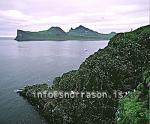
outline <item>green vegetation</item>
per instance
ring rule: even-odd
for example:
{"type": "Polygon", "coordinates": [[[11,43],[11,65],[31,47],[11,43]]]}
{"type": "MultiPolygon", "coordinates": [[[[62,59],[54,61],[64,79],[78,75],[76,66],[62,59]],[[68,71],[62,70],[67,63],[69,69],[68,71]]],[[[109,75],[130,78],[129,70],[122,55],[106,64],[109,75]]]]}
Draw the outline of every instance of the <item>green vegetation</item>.
{"type": "Polygon", "coordinates": [[[80,25],[80,26],[74,29],[71,28],[69,32],[64,32],[61,28],[57,27],[51,27],[50,29],[43,31],[35,32],[31,32],[27,31],[17,30],[17,35],[15,39],[15,40],[20,41],[36,41],[41,40],[39,41],[48,40],[58,41],[73,40],[107,40],[113,37],[113,36],[117,33],[113,32],[109,34],[101,34],[99,33],[84,27],[80,25]]]}
{"type": "Polygon", "coordinates": [[[150,117],[149,113],[150,115],[148,108],[149,110],[149,100],[148,102],[149,97],[148,94],[149,90],[148,83],[150,84],[150,69],[148,72],[147,70],[145,74],[144,72],[144,82],[139,84],[136,89],[135,92],[133,92],[129,94],[120,100],[117,114],[118,124],[148,124],[150,117]]]}
{"type": "Polygon", "coordinates": [[[137,90],[121,99],[113,97],[104,99],[68,99],[38,99],[31,96],[25,93],[33,90],[36,92],[40,89],[42,85],[35,85],[38,87],[33,86],[29,86],[23,91],[21,95],[22,95],[35,105],[40,105],[40,112],[48,119],[49,123],[54,124],[111,124],[112,122],[117,123],[116,114],[119,110],[119,114],[117,114],[118,119],[118,123],[123,124],[139,124],[142,120],[142,124],[148,124],[147,113],[148,105],[147,101],[148,97],[147,84],[149,81],[149,72],[148,68],[150,67],[150,25],[148,25],[131,32],[116,34],[110,41],[107,47],[99,50],[85,60],[80,66],[78,70],[74,70],[64,74],[60,77],[55,78],[52,86],[44,88],[51,91],[55,90],[62,91],[105,91],[112,95],[114,90],[119,90],[123,92],[137,90]]]}

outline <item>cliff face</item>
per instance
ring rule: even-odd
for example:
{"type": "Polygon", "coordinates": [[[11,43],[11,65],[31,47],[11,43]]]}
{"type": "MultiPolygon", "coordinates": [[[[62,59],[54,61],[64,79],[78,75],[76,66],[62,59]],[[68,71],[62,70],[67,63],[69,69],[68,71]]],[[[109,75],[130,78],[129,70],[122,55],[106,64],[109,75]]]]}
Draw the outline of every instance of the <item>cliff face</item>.
{"type": "MultiPolygon", "coordinates": [[[[81,65],[78,70],[71,71],[62,75],[61,77],[57,77],[53,82],[53,85],[49,87],[45,84],[43,85],[39,85],[29,86],[24,89],[21,95],[28,99],[32,104],[40,106],[40,111],[44,112],[44,116],[48,119],[50,123],[67,124],[102,124],[104,123],[109,124],[113,122],[116,123],[116,113],[118,109],[118,104],[119,98],[113,97],[106,98],[100,99],[97,98],[93,99],[82,98],[76,99],[43,99],[35,98],[32,96],[28,95],[28,93],[47,90],[52,91],[56,90],[59,91],[77,91],[81,92],[85,91],[105,91],[111,95],[114,93],[114,90],[119,90],[123,92],[130,91],[137,88],[138,85],[144,82],[143,75],[144,71],[150,66],[150,25],[148,25],[131,32],[117,34],[111,39],[107,47],[99,50],[85,60],[81,65]]],[[[145,119],[145,123],[149,120],[145,119]]]]}
{"type": "Polygon", "coordinates": [[[15,40],[20,41],[34,41],[49,40],[58,40],[58,41],[62,40],[66,40],[66,34],[61,28],[57,27],[52,27],[49,29],[44,31],[34,32],[27,31],[17,30],[17,35],[15,39],[15,40]]]}
{"type": "Polygon", "coordinates": [[[64,32],[61,28],[57,27],[51,27],[50,29],[43,31],[35,32],[31,32],[27,31],[17,30],[17,35],[15,39],[15,40],[20,41],[32,41],[41,40],[39,41],[46,40],[52,40],[56,41],[63,40],[108,40],[113,37],[116,33],[105,34],[101,34],[92,30],[89,29],[83,26],[80,26],[74,29],[70,29],[70,31],[66,33],[67,32],[64,32]]]}

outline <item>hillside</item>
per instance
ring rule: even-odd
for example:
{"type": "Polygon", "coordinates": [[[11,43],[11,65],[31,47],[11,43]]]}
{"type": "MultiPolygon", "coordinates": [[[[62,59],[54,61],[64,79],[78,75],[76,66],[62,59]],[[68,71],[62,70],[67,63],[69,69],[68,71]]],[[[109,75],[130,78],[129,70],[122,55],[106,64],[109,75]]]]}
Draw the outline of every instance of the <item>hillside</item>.
{"type": "Polygon", "coordinates": [[[149,89],[148,85],[150,85],[150,69],[148,69],[144,72],[143,77],[143,82],[140,83],[137,87],[135,91],[130,93],[119,101],[119,107],[117,114],[116,112],[116,117],[118,121],[117,120],[117,124],[130,124],[128,123],[135,124],[146,124],[150,123],[148,121],[150,116],[149,109],[149,89]]]}
{"type": "Polygon", "coordinates": [[[61,28],[57,27],[52,27],[49,29],[44,31],[34,32],[27,31],[17,30],[17,35],[15,39],[15,40],[20,41],[36,41],[40,40],[38,41],[45,40],[65,40],[66,38],[66,34],[61,28]]]}
{"type": "MultiPolygon", "coordinates": [[[[36,85],[30,86],[25,87],[20,94],[28,100],[32,105],[36,106],[45,118],[52,124],[101,124],[105,123],[108,124],[113,123],[117,123],[118,118],[122,120],[126,119],[126,121],[119,121],[118,124],[128,124],[132,119],[134,123],[137,121],[136,117],[139,110],[135,109],[135,113],[130,112],[132,106],[138,106],[137,99],[141,102],[146,100],[142,97],[135,97],[137,96],[143,93],[147,98],[147,86],[144,81],[150,79],[147,77],[145,77],[147,69],[150,67],[150,25],[148,25],[137,29],[131,32],[121,33],[114,36],[110,41],[107,47],[99,50],[92,55],[87,58],[80,66],[78,70],[74,70],[64,74],[60,77],[56,77],[53,82],[53,85],[49,87],[47,84],[36,85]],[[46,90],[49,91],[73,91],[84,92],[105,91],[112,97],[106,98],[89,98],[67,99],[63,98],[63,99],[38,98],[31,95],[33,92],[44,91],[46,90]],[[113,97],[114,91],[120,91],[124,93],[128,91],[133,92],[134,89],[138,89],[138,91],[134,93],[132,97],[128,97],[133,100],[133,102],[124,97],[125,101],[126,109],[121,105],[124,104],[119,97],[113,97]],[[118,115],[116,119],[116,112],[121,110],[120,114],[125,112],[127,113],[131,113],[133,118],[129,114],[118,115]],[[139,91],[138,86],[143,85],[146,89],[144,87],[139,91]],[[136,93],[140,91],[140,94],[136,93]]],[[[143,103],[140,107],[143,108],[144,106],[144,111],[140,112],[145,116],[138,116],[139,123],[134,124],[140,124],[140,119],[144,120],[142,124],[148,124],[148,118],[146,117],[148,108],[147,104],[143,103]]]]}
{"type": "Polygon", "coordinates": [[[80,26],[75,28],[76,29],[71,28],[67,34],[70,41],[71,40],[108,40],[114,36],[115,35],[117,34],[114,32],[109,33],[111,34],[105,34],[99,33],[90,29],[87,28],[81,25],[80,26]]]}
{"type": "Polygon", "coordinates": [[[84,41],[89,40],[108,40],[116,34],[116,33],[105,34],[101,34],[85,27],[80,25],[80,26],[74,29],[71,28],[69,31],[70,32],[65,32],[59,27],[52,27],[49,29],[44,31],[34,32],[27,31],[17,30],[17,35],[15,39],[15,40],[20,41],[42,41],[47,40],[52,41],[50,40],[54,41],[58,41],[75,40],[86,40],[84,41]]]}

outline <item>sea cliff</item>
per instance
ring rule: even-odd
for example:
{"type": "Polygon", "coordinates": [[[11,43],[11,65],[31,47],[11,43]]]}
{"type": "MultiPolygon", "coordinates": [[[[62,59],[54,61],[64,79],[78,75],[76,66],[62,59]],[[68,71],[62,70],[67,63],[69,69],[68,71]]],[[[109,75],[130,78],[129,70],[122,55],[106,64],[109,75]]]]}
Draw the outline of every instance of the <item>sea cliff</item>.
{"type": "Polygon", "coordinates": [[[108,33],[110,34],[105,34],[99,33],[90,29],[87,28],[81,25],[74,29],[72,28],[67,32],[63,31],[60,27],[51,27],[50,29],[42,31],[36,32],[25,31],[21,30],[17,30],[17,35],[15,39],[15,40],[20,41],[46,41],[44,40],[51,41],[58,41],[75,40],[79,40],[86,41],[93,40],[91,41],[96,40],[108,40],[113,37],[116,33],[114,32],[108,33]]]}

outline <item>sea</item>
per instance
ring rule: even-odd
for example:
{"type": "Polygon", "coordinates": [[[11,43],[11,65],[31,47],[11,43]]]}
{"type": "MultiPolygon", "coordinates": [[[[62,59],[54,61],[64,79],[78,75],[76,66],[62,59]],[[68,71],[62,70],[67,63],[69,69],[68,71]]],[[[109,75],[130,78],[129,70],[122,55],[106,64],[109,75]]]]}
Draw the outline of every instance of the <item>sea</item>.
{"type": "Polygon", "coordinates": [[[40,83],[48,83],[50,86],[52,83],[54,78],[60,76],[64,73],[69,71],[78,69],[81,63],[89,56],[98,50],[106,47],[109,41],[30,41],[18,42],[12,39],[0,38],[0,124],[47,124],[46,120],[41,116],[34,106],[30,105],[27,100],[20,96],[15,92],[18,89],[22,88],[27,85],[39,84],[40,83]]]}

